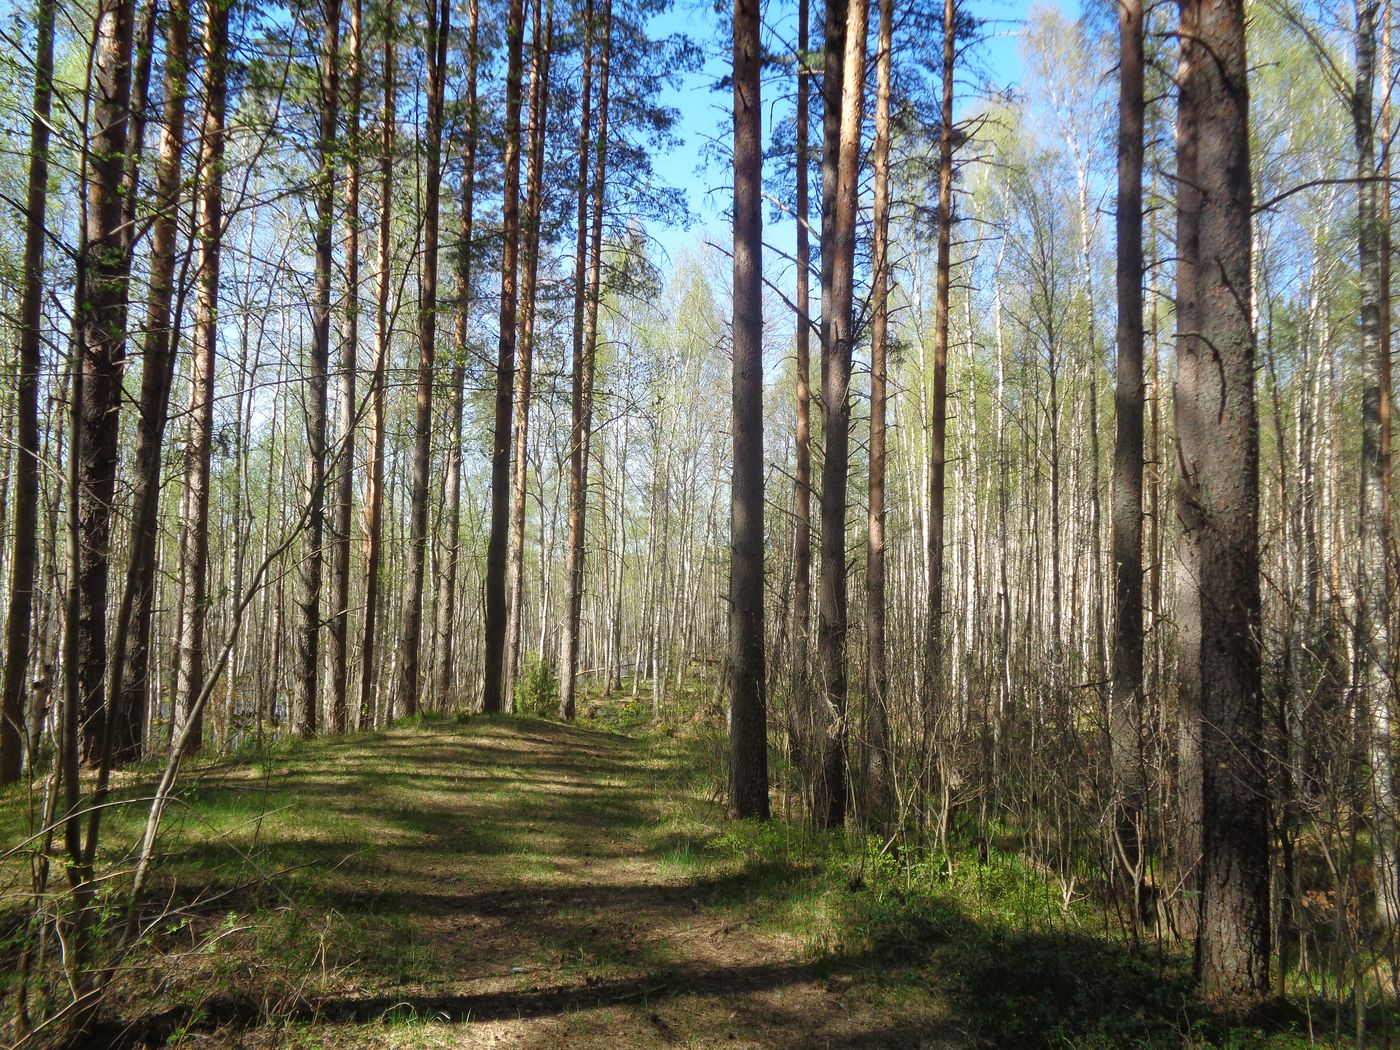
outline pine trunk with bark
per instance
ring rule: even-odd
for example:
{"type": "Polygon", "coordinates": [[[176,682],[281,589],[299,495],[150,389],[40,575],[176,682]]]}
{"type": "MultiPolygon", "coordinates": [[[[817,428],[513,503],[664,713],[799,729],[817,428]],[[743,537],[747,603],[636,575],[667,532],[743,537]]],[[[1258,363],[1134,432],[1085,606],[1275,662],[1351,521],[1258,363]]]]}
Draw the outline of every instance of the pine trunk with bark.
{"type": "Polygon", "coordinates": [[[1262,734],[1261,616],[1258,521],[1259,445],[1254,379],[1251,248],[1252,192],[1249,149],[1245,14],[1242,0],[1217,5],[1185,0],[1181,23],[1194,29],[1193,47],[1204,60],[1188,65],[1190,104],[1181,119],[1194,140],[1196,196],[1184,221],[1195,227],[1190,316],[1195,328],[1180,332],[1178,396],[1180,498],[1198,535],[1195,614],[1199,619],[1198,674],[1200,709],[1202,827],[1197,973],[1203,997],[1234,1008],[1251,1005],[1269,992],[1269,792],[1262,734]]]}
{"type": "Polygon", "coordinates": [[[481,707],[486,712],[500,712],[505,706],[507,619],[506,583],[512,422],[517,320],[517,274],[520,245],[519,191],[524,19],[523,0],[510,0],[507,26],[506,115],[504,134],[502,224],[503,228],[498,349],[495,382],[495,408],[491,450],[490,515],[485,586],[484,660],[481,707]]]}
{"type": "Polygon", "coordinates": [[[543,198],[544,134],[548,110],[549,36],[552,32],[552,1],[547,21],[541,17],[541,0],[533,0],[533,15],[526,194],[523,222],[524,251],[520,289],[520,316],[514,384],[513,456],[509,510],[507,639],[503,673],[507,710],[513,710],[513,695],[519,671],[521,630],[524,611],[524,560],[526,500],[529,464],[528,450],[539,255],[543,198]]]}
{"type": "Polygon", "coordinates": [[[380,191],[376,265],[375,342],[371,374],[369,455],[364,503],[365,612],[363,617],[358,721],[361,730],[378,725],[375,698],[375,679],[383,545],[384,460],[386,437],[386,376],[391,334],[389,304],[392,288],[391,238],[393,213],[393,169],[396,123],[395,44],[394,8],[391,2],[386,10],[382,86],[383,90],[380,137],[380,191]]]}
{"type": "Polygon", "coordinates": [[[174,734],[177,739],[188,730],[188,751],[198,751],[203,745],[203,717],[196,704],[204,684],[204,637],[208,611],[209,503],[218,331],[218,304],[223,225],[223,181],[229,4],[216,1],[207,18],[204,47],[206,69],[205,102],[201,140],[198,222],[198,262],[191,385],[181,535],[182,608],[176,681],[174,734]]]}
{"type": "Polygon", "coordinates": [[[13,547],[10,557],[10,587],[6,617],[3,677],[0,681],[0,787],[18,781],[26,748],[26,693],[37,564],[40,441],[38,395],[42,355],[42,333],[50,128],[56,0],[40,0],[36,13],[35,67],[26,208],[15,415],[16,448],[13,547]]]}
{"type": "Polygon", "coordinates": [[[1144,37],[1142,0],[1123,0],[1119,5],[1120,54],[1119,59],[1118,195],[1116,216],[1117,348],[1115,403],[1116,415],[1113,498],[1114,627],[1109,737],[1117,855],[1136,897],[1143,846],[1142,686],[1143,678],[1143,579],[1142,524],[1144,439],[1143,219],[1142,180],[1144,149],[1144,37]]]}
{"type": "Polygon", "coordinates": [[[407,717],[417,713],[419,692],[419,654],[422,631],[430,475],[433,375],[436,346],[438,260],[442,135],[447,45],[451,10],[449,0],[426,0],[427,30],[426,37],[428,84],[426,146],[427,157],[418,331],[419,361],[415,415],[412,489],[410,499],[409,563],[400,656],[398,711],[407,717]]]}
{"type": "Polygon", "coordinates": [[[64,671],[74,675],[77,695],[70,744],[79,747],[84,761],[98,762],[106,732],[107,601],[112,516],[115,497],[121,378],[125,362],[128,287],[130,260],[122,230],[124,158],[130,103],[134,11],[130,0],[101,0],[95,11],[90,104],[83,175],[86,195],[85,225],[78,262],[76,326],[81,377],[77,407],[81,438],[74,449],[77,487],[76,622],[72,622],[75,666],[64,671]]]}
{"type": "Polygon", "coordinates": [[[825,445],[821,500],[822,523],[818,647],[825,721],[820,748],[821,756],[813,817],[818,827],[835,828],[843,825],[847,807],[846,757],[848,685],[846,665],[848,618],[846,559],[846,522],[850,432],[850,380],[854,339],[854,265],[868,8],[866,0],[850,0],[844,7],[835,3],[828,5],[824,83],[826,113],[823,165],[822,335],[823,349],[823,416],[825,445]]]}
{"type": "Polygon", "coordinates": [[[758,0],[735,0],[733,23],[734,214],[733,221],[733,475],[731,513],[730,630],[730,715],[729,809],[734,817],[764,819],[769,816],[766,730],[766,684],[764,638],[764,476],[763,448],[762,175],[760,14],[758,0]]]}
{"type": "Polygon", "coordinates": [[[322,608],[321,591],[324,558],[327,433],[335,192],[334,178],[339,94],[339,38],[340,0],[324,0],[320,68],[320,103],[318,137],[318,168],[315,181],[314,276],[308,393],[306,407],[307,460],[305,497],[308,510],[299,569],[296,696],[299,734],[307,738],[317,733],[319,721],[318,680],[322,608]]]}
{"type": "Polygon", "coordinates": [[[436,662],[433,695],[439,705],[445,705],[452,696],[456,654],[455,637],[456,593],[460,552],[462,465],[462,432],[465,397],[466,363],[471,350],[469,337],[472,271],[472,249],[477,141],[479,118],[477,100],[479,16],[479,0],[470,0],[466,61],[467,71],[465,103],[466,125],[463,134],[463,170],[461,192],[460,237],[457,260],[457,310],[456,353],[451,374],[450,429],[443,513],[444,563],[438,609],[435,650],[436,662]]]}

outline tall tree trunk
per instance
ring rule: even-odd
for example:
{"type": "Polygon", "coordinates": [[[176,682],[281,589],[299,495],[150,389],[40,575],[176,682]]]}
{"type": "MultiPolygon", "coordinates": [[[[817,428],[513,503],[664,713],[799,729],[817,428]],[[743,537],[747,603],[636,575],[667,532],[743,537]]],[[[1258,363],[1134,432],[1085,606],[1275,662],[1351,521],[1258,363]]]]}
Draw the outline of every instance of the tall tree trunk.
{"type": "Polygon", "coordinates": [[[1115,399],[1116,417],[1113,499],[1114,620],[1113,673],[1109,735],[1117,849],[1128,879],[1137,882],[1142,854],[1143,775],[1141,754],[1143,657],[1142,523],[1144,435],[1142,179],[1144,148],[1144,36],[1142,0],[1124,0],[1119,6],[1120,29],[1117,236],[1117,351],[1115,399]]]}
{"type": "Polygon", "coordinates": [[[181,566],[184,596],[176,681],[174,737],[179,738],[189,723],[188,750],[197,752],[203,744],[202,712],[195,709],[204,682],[203,647],[207,616],[209,504],[218,318],[218,307],[223,218],[222,184],[225,137],[229,3],[215,2],[208,14],[204,47],[206,68],[205,107],[201,137],[198,236],[199,252],[185,488],[183,493],[181,566]]]}
{"type": "Polygon", "coordinates": [[[766,819],[769,814],[767,759],[764,630],[764,472],[763,452],[762,175],[760,10],[757,0],[735,0],[733,26],[734,211],[733,226],[733,468],[731,525],[730,628],[730,667],[731,675],[729,793],[730,813],[736,817],[766,819]]]}
{"type": "Polygon", "coordinates": [[[179,334],[172,317],[179,224],[181,174],[185,135],[190,20],[187,0],[171,0],[165,20],[164,111],[155,185],[156,218],[153,231],[135,465],[133,552],[129,569],[134,584],[117,722],[113,727],[113,756],[119,764],[139,759],[150,691],[150,661],[157,547],[159,543],[159,493],[164,442],[179,334]]]}
{"type": "Polygon", "coordinates": [[[575,295],[572,336],[570,475],[565,576],[567,584],[564,627],[561,649],[559,718],[570,721],[574,716],[579,639],[583,585],[587,471],[585,443],[585,371],[591,392],[592,370],[584,361],[584,321],[587,293],[589,137],[591,119],[594,16],[594,0],[585,0],[577,184],[575,247],[575,295]]]}
{"type": "Polygon", "coordinates": [[[0,786],[19,780],[26,740],[25,683],[29,662],[34,587],[36,580],[40,450],[38,412],[39,373],[42,366],[42,318],[49,159],[49,123],[52,93],[55,12],[56,0],[40,0],[36,14],[35,69],[26,209],[23,284],[20,308],[19,358],[16,391],[14,537],[6,624],[3,677],[0,689],[0,786]]]}
{"type": "Polygon", "coordinates": [[[823,165],[823,416],[825,439],[821,501],[822,523],[818,643],[826,721],[814,820],[820,827],[835,828],[844,824],[847,800],[846,760],[847,708],[846,636],[848,624],[845,534],[850,428],[850,377],[854,337],[854,250],[864,93],[864,69],[868,12],[867,0],[850,0],[843,10],[835,3],[828,6],[824,88],[827,111],[823,165]]]}
{"type": "Polygon", "coordinates": [[[503,673],[507,710],[513,709],[513,694],[519,667],[520,639],[524,609],[524,537],[528,465],[529,414],[532,394],[533,356],[542,199],[545,132],[548,100],[549,35],[552,31],[552,2],[547,25],[541,15],[541,0],[533,0],[533,16],[526,197],[523,221],[524,253],[520,297],[521,308],[514,385],[513,459],[509,511],[507,640],[503,673]]]}
{"type": "Polygon", "coordinates": [[[1389,355],[1382,336],[1382,254],[1380,191],[1376,181],[1374,95],[1378,3],[1373,0],[1358,0],[1356,32],[1356,80],[1352,98],[1353,129],[1357,155],[1358,199],[1358,247],[1362,388],[1361,449],[1355,631],[1358,707],[1369,722],[1369,750],[1378,917],[1389,927],[1400,921],[1400,901],[1392,744],[1392,645],[1385,464],[1382,449],[1382,407],[1388,393],[1382,372],[1389,355]]]}
{"type": "Polygon", "coordinates": [[[933,379],[930,430],[928,561],[929,587],[924,643],[925,691],[925,735],[942,716],[940,701],[943,675],[944,556],[948,332],[951,286],[951,242],[953,218],[953,118],[956,14],[955,0],[944,0],[942,82],[939,146],[939,164],[933,379]]]}
{"type": "Polygon", "coordinates": [[[798,71],[795,125],[796,147],[796,217],[795,278],[796,320],[795,341],[796,363],[796,415],[795,440],[793,643],[794,658],[799,669],[804,669],[807,662],[811,613],[811,452],[810,410],[810,317],[809,140],[809,109],[810,75],[808,67],[810,0],[799,0],[798,71]]]}
{"type": "Polygon", "coordinates": [[[1194,330],[1184,330],[1178,344],[1181,501],[1197,519],[1198,570],[1195,600],[1200,627],[1198,670],[1201,721],[1202,841],[1197,972],[1204,997],[1231,1005],[1248,1005],[1269,991],[1268,782],[1262,738],[1261,611],[1258,553],[1258,429],[1254,388],[1254,337],[1250,303],[1252,186],[1250,176],[1245,18],[1242,0],[1211,7],[1200,0],[1184,0],[1182,33],[1194,32],[1194,45],[1209,60],[1189,63],[1190,105],[1182,112],[1182,131],[1194,137],[1197,210],[1183,220],[1195,226],[1194,276],[1187,290],[1194,330]]]}
{"type": "Polygon", "coordinates": [[[121,377],[124,366],[130,261],[122,231],[122,188],[127,121],[130,109],[133,5],[129,0],[101,0],[95,12],[92,84],[84,173],[86,204],[76,321],[82,378],[78,406],[82,438],[76,449],[78,535],[76,570],[77,601],[75,643],[77,700],[71,737],[80,739],[83,759],[96,763],[102,750],[106,722],[107,604],[111,522],[115,492],[121,377]]]}
{"type": "Polygon", "coordinates": [[[325,505],[326,449],[335,193],[334,178],[339,90],[339,40],[340,0],[323,0],[324,25],[320,59],[320,105],[318,135],[318,168],[315,183],[315,266],[309,370],[310,388],[306,404],[307,465],[306,476],[307,524],[303,538],[298,595],[299,610],[296,693],[299,736],[310,737],[318,731],[318,676],[325,505]]]}
{"type": "Polygon", "coordinates": [[[329,629],[330,731],[341,735],[348,729],[349,630],[351,594],[351,536],[355,461],[356,374],[358,366],[360,278],[360,186],[361,114],[363,79],[361,63],[362,41],[362,0],[351,0],[349,15],[349,48],[347,56],[345,211],[343,242],[345,279],[345,301],[341,345],[340,414],[343,430],[338,459],[330,533],[332,537],[329,629]]]}
{"type": "Polygon", "coordinates": [[[888,300],[890,285],[889,244],[889,170],[893,0],[880,0],[874,154],[873,270],[872,306],[869,462],[866,567],[867,696],[868,792],[866,819],[874,829],[884,831],[891,818],[892,791],[887,700],[886,637],[885,502],[888,300]]]}
{"type": "Polygon", "coordinates": [[[447,43],[451,10],[449,0],[426,0],[427,32],[426,38],[428,81],[427,120],[427,163],[418,329],[419,365],[410,510],[409,567],[401,641],[398,710],[409,717],[417,713],[419,692],[419,653],[422,630],[422,611],[426,558],[434,358],[436,341],[438,256],[443,109],[447,43]]]}
{"type": "Polygon", "coordinates": [[[375,343],[371,377],[369,455],[364,511],[365,551],[365,608],[363,623],[358,719],[361,730],[375,726],[374,694],[382,549],[382,510],[384,498],[386,415],[386,371],[391,339],[389,305],[392,283],[391,241],[393,206],[393,170],[396,118],[395,51],[395,13],[391,2],[386,9],[380,151],[380,190],[377,253],[375,343]]]}
{"type": "Polygon", "coordinates": [[[496,366],[495,414],[492,439],[490,492],[491,504],[485,585],[484,663],[482,693],[482,710],[496,713],[504,708],[507,620],[506,575],[511,436],[517,324],[517,273],[520,242],[519,192],[524,17],[523,0],[510,0],[507,29],[506,118],[504,133],[503,227],[498,354],[496,366]]]}
{"type": "MultiPolygon", "coordinates": [[[[1195,937],[1200,925],[1200,864],[1202,844],[1202,762],[1200,662],[1201,628],[1197,583],[1199,579],[1201,514],[1179,476],[1176,509],[1181,524],[1177,545],[1175,593],[1177,632],[1177,752],[1178,822],[1175,864],[1178,884],[1177,933],[1183,937],[1195,937]]],[[[1179,0],[1180,17],[1178,85],[1176,198],[1177,220],[1176,318],[1177,374],[1172,398],[1178,445],[1196,420],[1190,402],[1196,386],[1197,356],[1182,351],[1199,327],[1196,277],[1199,237],[1200,192],[1197,181],[1199,162],[1196,67],[1200,60],[1196,40],[1196,6],[1194,0],[1179,0]]]]}
{"type": "Polygon", "coordinates": [[[435,649],[437,663],[433,696],[441,706],[453,695],[456,593],[460,546],[462,439],[466,362],[471,349],[469,344],[475,176],[479,116],[477,104],[479,0],[470,0],[467,50],[466,125],[464,132],[460,241],[457,262],[457,289],[459,300],[457,316],[456,352],[451,375],[451,420],[443,512],[444,564],[435,649]]]}

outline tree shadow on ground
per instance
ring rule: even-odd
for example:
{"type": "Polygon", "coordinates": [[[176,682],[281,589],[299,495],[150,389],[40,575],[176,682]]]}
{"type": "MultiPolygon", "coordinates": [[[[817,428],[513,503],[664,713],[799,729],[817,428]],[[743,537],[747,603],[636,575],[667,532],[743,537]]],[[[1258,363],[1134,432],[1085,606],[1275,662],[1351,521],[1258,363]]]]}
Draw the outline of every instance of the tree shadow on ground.
{"type": "MultiPolygon", "coordinates": [[[[1193,999],[1184,958],[1069,928],[1017,928],[950,895],[879,892],[854,882],[836,904],[836,935],[826,949],[764,954],[772,941],[751,932],[755,913],[773,913],[812,887],[813,859],[756,857],[721,872],[659,871],[659,859],[696,841],[654,825],[657,774],[644,747],[627,737],[526,720],[474,720],[470,730],[356,738],[293,757],[257,788],[252,779],[210,781],[189,796],[190,809],[297,803],[307,819],[279,821],[256,845],[262,867],[304,865],[289,877],[246,884],[247,846],[216,838],[188,844],[173,832],[168,866],[180,873],[161,905],[209,926],[231,912],[250,923],[278,922],[282,942],[250,941],[246,953],[284,952],[283,965],[339,968],[347,980],[282,998],[271,1013],[266,990],[246,978],[135,1008],[91,1034],[88,1046],[158,1047],[191,1032],[239,1046],[246,1035],[314,1025],[389,1026],[409,1020],[458,1026],[527,1021],[524,1042],[560,1046],[557,1026],[592,1017],[613,1024],[623,1012],[638,1025],[626,1045],[732,1038],[771,1047],[1161,1047],[1210,1044],[1232,1038],[1232,1022],[1193,999]]],[[[1306,1014],[1288,1007],[1259,1020],[1260,1032],[1307,1031],[1306,1014]]]]}

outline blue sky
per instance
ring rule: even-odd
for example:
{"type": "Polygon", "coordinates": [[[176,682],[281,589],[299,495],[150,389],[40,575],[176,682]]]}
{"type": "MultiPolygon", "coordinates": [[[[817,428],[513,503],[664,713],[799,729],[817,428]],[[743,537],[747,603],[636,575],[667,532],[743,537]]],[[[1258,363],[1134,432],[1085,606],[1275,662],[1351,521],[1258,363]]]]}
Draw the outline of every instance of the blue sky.
{"type": "MultiPolygon", "coordinates": [[[[667,183],[685,189],[696,224],[689,230],[673,227],[658,227],[651,232],[672,260],[688,246],[694,244],[701,228],[723,228],[731,174],[719,161],[703,165],[703,143],[721,133],[731,101],[729,93],[712,91],[713,82],[725,73],[728,61],[729,3],[716,12],[713,0],[676,0],[672,9],[652,22],[656,35],[686,32],[707,51],[705,68],[685,76],[681,87],[665,91],[663,101],[681,112],[680,147],[653,159],[657,174],[667,183]]],[[[1004,87],[1020,79],[1019,32],[1033,6],[1059,7],[1067,17],[1078,17],[1078,0],[964,0],[971,3],[974,14],[985,20],[987,40],[978,49],[979,64],[989,80],[1004,87]]],[[[769,229],[765,235],[768,240],[786,246],[791,240],[790,223],[787,229],[769,229]]],[[[821,7],[814,5],[813,33],[819,33],[821,7]]],[[[790,0],[773,0],[769,7],[794,8],[790,0]]],[[[787,114],[765,109],[765,122],[787,114]]]]}

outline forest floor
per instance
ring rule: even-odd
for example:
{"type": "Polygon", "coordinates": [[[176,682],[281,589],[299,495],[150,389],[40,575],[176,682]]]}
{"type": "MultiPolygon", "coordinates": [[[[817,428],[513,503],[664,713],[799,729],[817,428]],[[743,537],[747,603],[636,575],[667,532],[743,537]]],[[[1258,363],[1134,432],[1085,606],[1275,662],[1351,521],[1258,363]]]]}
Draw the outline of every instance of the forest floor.
{"type": "MultiPolygon", "coordinates": [[[[715,729],[673,733],[580,726],[523,718],[422,719],[373,735],[283,745],[198,765],[165,834],[155,943],[115,990],[96,1045],[222,1047],[904,1047],[937,1050],[968,1047],[1289,1046],[1304,1044],[1304,1017],[1280,1018],[1270,1032],[1221,1029],[1189,1002],[1180,958],[1136,952],[1103,932],[1102,914],[1067,904],[1040,874],[997,864],[940,862],[941,889],[921,888],[858,836],[815,836],[793,821],[756,825],[727,821],[718,800],[722,738],[715,729]]],[[[138,806],[111,822],[112,847],[135,831],[138,806]]]]}

